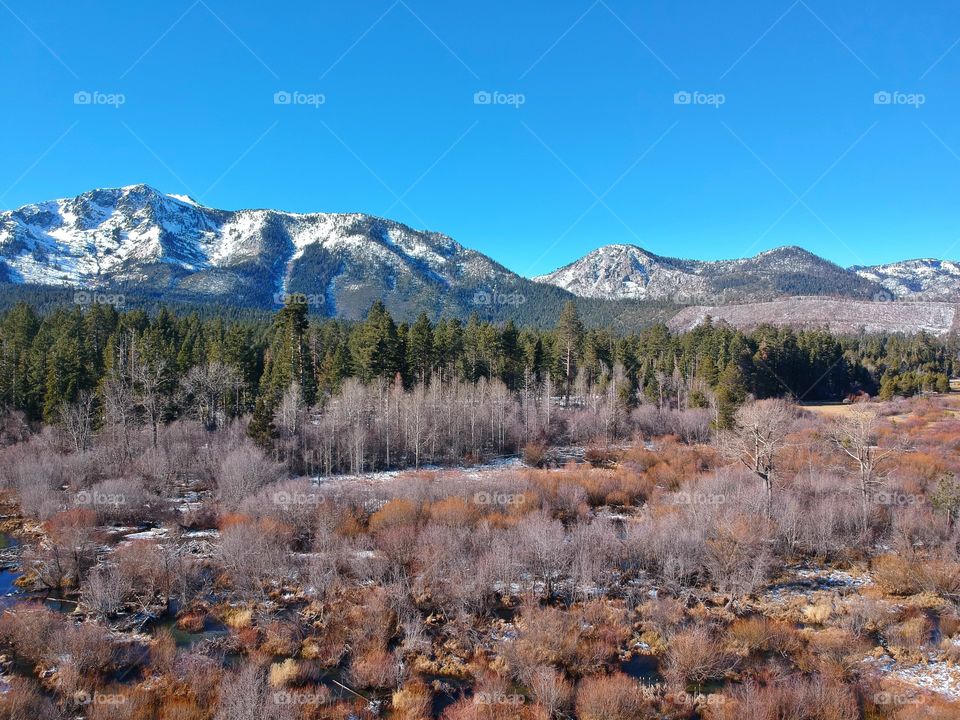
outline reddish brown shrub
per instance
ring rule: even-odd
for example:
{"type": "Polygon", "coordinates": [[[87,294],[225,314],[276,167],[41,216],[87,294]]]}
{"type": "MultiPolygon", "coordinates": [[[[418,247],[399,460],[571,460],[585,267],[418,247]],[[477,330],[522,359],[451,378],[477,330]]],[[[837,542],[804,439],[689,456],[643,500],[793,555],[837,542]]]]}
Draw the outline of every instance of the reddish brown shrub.
{"type": "Polygon", "coordinates": [[[611,675],[586,677],[579,685],[576,694],[576,707],[577,717],[581,720],[635,720],[645,718],[653,718],[658,717],[645,701],[639,685],[627,676],[621,673],[611,675]]]}
{"type": "Polygon", "coordinates": [[[419,512],[416,504],[407,499],[399,498],[388,502],[371,516],[368,527],[371,533],[376,533],[391,528],[409,525],[416,525],[419,517],[419,512]]]}

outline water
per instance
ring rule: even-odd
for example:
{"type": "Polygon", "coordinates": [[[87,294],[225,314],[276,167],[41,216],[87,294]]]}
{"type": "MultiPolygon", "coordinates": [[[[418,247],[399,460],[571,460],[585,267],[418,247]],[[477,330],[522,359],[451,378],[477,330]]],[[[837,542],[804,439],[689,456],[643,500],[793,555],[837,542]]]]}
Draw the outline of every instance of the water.
{"type": "Polygon", "coordinates": [[[20,543],[7,533],[0,533],[0,556],[5,564],[0,571],[0,610],[15,605],[18,601],[17,595],[21,595],[21,590],[15,584],[22,574],[16,566],[16,549],[20,543]]]}
{"type": "Polygon", "coordinates": [[[620,669],[625,674],[632,678],[640,681],[644,684],[650,685],[659,683],[663,681],[662,676],[659,671],[659,661],[655,656],[639,654],[635,654],[628,660],[622,661],[620,669]]]}
{"type": "Polygon", "coordinates": [[[152,630],[153,635],[167,629],[174,639],[177,647],[191,649],[203,640],[222,638],[229,636],[229,630],[222,624],[208,617],[205,621],[203,629],[198,632],[191,632],[178,627],[175,616],[168,616],[155,623],[152,630]]]}

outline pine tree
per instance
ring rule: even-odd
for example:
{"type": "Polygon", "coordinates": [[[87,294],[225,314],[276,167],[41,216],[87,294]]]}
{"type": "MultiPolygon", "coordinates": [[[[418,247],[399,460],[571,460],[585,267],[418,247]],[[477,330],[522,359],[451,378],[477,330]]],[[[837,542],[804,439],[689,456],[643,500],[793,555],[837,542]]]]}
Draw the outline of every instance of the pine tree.
{"type": "Polygon", "coordinates": [[[434,357],[434,339],[432,326],[425,313],[421,313],[414,324],[409,328],[406,348],[407,358],[407,366],[413,378],[422,383],[426,381],[432,372],[434,357]]]}
{"type": "Polygon", "coordinates": [[[382,302],[377,300],[372,306],[365,321],[356,327],[350,335],[350,347],[352,364],[357,376],[366,383],[378,377],[392,380],[403,368],[400,343],[395,323],[382,302]]]}
{"type": "Polygon", "coordinates": [[[715,394],[716,406],[716,414],[715,425],[721,429],[730,429],[733,425],[736,412],[746,398],[747,392],[743,374],[738,364],[731,361],[721,373],[715,394]]]}
{"type": "Polygon", "coordinates": [[[270,346],[261,382],[261,390],[268,396],[270,404],[277,401],[290,386],[295,383],[300,387],[304,401],[308,406],[314,404],[316,397],[316,388],[312,354],[310,350],[307,305],[296,296],[291,296],[284,308],[277,313],[274,321],[270,346]]]}
{"type": "Polygon", "coordinates": [[[572,301],[568,301],[562,311],[557,326],[557,333],[559,338],[564,372],[565,394],[565,404],[569,403],[570,388],[576,371],[576,363],[583,344],[584,332],[584,327],[577,310],[576,306],[572,301]]]}

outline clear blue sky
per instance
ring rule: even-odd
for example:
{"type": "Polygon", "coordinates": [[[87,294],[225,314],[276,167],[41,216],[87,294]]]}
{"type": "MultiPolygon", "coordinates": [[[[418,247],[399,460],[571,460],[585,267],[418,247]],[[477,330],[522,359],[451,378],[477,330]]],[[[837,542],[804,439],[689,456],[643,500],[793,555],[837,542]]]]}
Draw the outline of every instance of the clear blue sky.
{"type": "Polygon", "coordinates": [[[954,0],[854,2],[771,0],[684,3],[673,0],[494,0],[482,3],[399,0],[264,3],[245,0],[56,2],[0,0],[2,31],[0,206],[7,208],[99,187],[143,182],[223,208],[270,207],[295,211],[362,211],[441,231],[527,275],[551,270],[603,244],[630,241],[660,254],[702,258],[734,257],[796,243],[844,265],[929,256],[960,258],[960,7],[954,0]],[[474,104],[479,91],[522,94],[523,105],[474,104]],[[722,94],[723,105],[682,104],[673,99],[680,91],[722,94]],[[323,105],[273,103],[278,91],[323,95],[323,105]],[[78,91],[123,95],[123,105],[74,103],[78,91]],[[923,94],[921,107],[907,95],[876,105],[875,92],[923,94]]]}

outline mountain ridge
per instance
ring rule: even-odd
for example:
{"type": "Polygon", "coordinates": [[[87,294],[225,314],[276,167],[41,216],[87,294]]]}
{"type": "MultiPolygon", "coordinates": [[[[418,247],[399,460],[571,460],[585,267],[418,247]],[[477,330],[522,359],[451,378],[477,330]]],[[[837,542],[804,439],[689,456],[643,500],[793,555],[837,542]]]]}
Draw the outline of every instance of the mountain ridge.
{"type": "Polygon", "coordinates": [[[732,260],[708,261],[663,257],[632,244],[606,245],[551,273],[529,279],[440,232],[415,229],[390,219],[361,213],[294,212],[264,208],[224,210],[206,206],[187,196],[162,193],[149,185],[137,184],[114,188],[97,188],[76,196],[43,201],[0,213],[0,282],[10,285],[122,290],[151,300],[229,304],[264,309],[275,308],[289,292],[307,294],[318,313],[347,318],[361,317],[375,300],[381,300],[399,317],[478,314],[487,319],[519,318],[540,323],[552,322],[563,303],[577,296],[600,317],[641,318],[640,301],[659,303],[661,308],[752,303],[798,296],[819,296],[859,300],[918,299],[953,302],[960,298],[960,263],[927,258],[867,267],[843,268],[798,246],[787,246],[732,260]]]}
{"type": "Polygon", "coordinates": [[[944,260],[908,260],[876,266],[844,268],[796,245],[784,246],[761,252],[751,257],[713,261],[691,260],[661,256],[633,244],[604,245],[551,273],[535,277],[535,281],[563,288],[581,297],[616,299],[670,300],[681,305],[723,305],[735,302],[756,302],[797,295],[843,296],[855,299],[960,301],[960,263],[944,260]]]}

